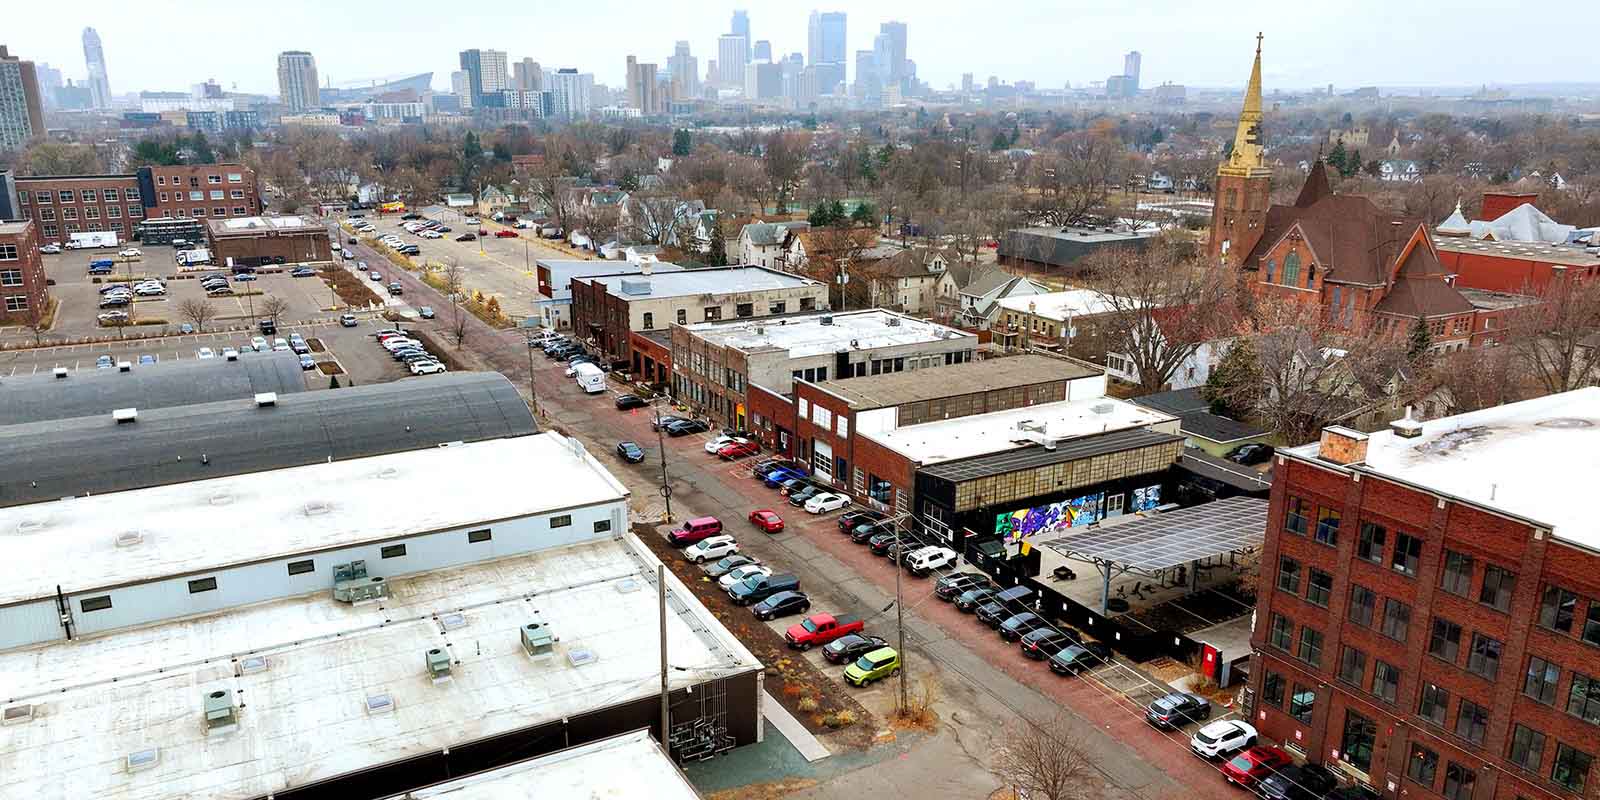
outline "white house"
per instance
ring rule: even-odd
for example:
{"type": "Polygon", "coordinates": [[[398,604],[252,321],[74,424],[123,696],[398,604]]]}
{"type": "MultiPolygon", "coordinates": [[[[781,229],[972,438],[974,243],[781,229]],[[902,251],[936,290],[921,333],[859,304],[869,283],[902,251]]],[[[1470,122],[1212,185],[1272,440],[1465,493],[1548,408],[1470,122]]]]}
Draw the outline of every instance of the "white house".
{"type": "Polygon", "coordinates": [[[935,285],[935,301],[936,316],[945,322],[973,329],[988,330],[999,317],[999,301],[1005,298],[1048,293],[1050,288],[1030,279],[1014,276],[995,266],[950,262],[935,285]]]}
{"type": "Polygon", "coordinates": [[[1413,182],[1420,179],[1422,175],[1420,165],[1415,160],[1399,159],[1387,159],[1380,162],[1379,167],[1379,179],[1388,182],[1413,182]]]}
{"type": "MultiPolygon", "coordinates": [[[[1178,365],[1169,379],[1169,389],[1174,390],[1186,389],[1205,385],[1211,372],[1223,358],[1234,339],[1230,337],[1203,342],[1178,365]]],[[[1108,352],[1105,356],[1105,367],[1108,375],[1128,383],[1140,384],[1140,373],[1135,363],[1125,354],[1108,352]]]]}
{"type": "Polygon", "coordinates": [[[786,262],[786,250],[789,235],[793,232],[809,229],[809,223],[802,221],[774,223],[751,223],[744,226],[739,235],[737,251],[739,263],[765,267],[771,269],[784,269],[786,262]]]}

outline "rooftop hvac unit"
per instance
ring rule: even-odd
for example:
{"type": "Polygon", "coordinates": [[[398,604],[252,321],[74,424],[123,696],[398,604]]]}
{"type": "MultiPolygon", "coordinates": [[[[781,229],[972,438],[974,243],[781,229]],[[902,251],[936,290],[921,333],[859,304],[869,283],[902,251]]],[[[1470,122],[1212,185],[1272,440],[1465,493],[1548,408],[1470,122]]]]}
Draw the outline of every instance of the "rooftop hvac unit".
{"type": "Polygon", "coordinates": [[[119,548],[130,547],[142,543],[144,537],[142,531],[137,529],[120,532],[115,538],[115,546],[119,548]]]}
{"type": "Polygon", "coordinates": [[[528,656],[537,658],[553,655],[556,640],[548,626],[541,622],[535,622],[524,625],[520,630],[520,637],[522,646],[528,656]]]}
{"type": "Polygon", "coordinates": [[[451,668],[451,659],[449,654],[441,648],[432,648],[425,652],[425,668],[432,682],[436,685],[447,682],[452,681],[451,668]]]}
{"type": "Polygon", "coordinates": [[[137,412],[136,408],[125,408],[123,409],[116,409],[112,412],[114,421],[119,424],[136,422],[137,416],[137,412]]]}
{"type": "Polygon", "coordinates": [[[894,327],[901,325],[901,317],[891,315],[887,318],[886,323],[887,326],[894,327]]]}
{"type": "Polygon", "coordinates": [[[69,375],[69,370],[65,367],[56,366],[52,371],[53,376],[57,379],[64,379],[69,375]]]}
{"type": "Polygon", "coordinates": [[[393,697],[387,693],[383,693],[368,696],[365,701],[364,706],[367,715],[378,715],[390,713],[395,709],[395,703],[393,697]]]}
{"type": "Polygon", "coordinates": [[[238,724],[237,710],[232,701],[231,693],[224,690],[215,690],[206,693],[203,698],[205,730],[208,736],[230,732],[236,729],[238,724]]]}
{"type": "Polygon", "coordinates": [[[1091,409],[1095,414],[1102,415],[1108,414],[1112,412],[1115,406],[1110,403],[1099,403],[1091,406],[1091,409]]]}
{"type": "Polygon", "coordinates": [[[336,601],[354,603],[373,601],[388,596],[387,585],[383,577],[369,577],[364,560],[357,560],[344,564],[336,564],[334,568],[335,585],[333,591],[333,597],[336,601]]]}
{"type": "Polygon", "coordinates": [[[620,281],[620,287],[622,295],[637,296],[649,295],[652,290],[652,285],[650,280],[625,278],[620,281]]]}

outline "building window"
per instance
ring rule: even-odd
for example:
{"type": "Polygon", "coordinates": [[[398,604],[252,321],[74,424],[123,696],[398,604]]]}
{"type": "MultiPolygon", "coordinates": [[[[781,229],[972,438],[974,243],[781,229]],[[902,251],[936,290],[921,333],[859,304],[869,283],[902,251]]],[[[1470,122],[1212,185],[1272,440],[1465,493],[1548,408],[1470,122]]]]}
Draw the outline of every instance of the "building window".
{"type": "Polygon", "coordinates": [[[202,207],[196,207],[191,210],[191,217],[206,217],[206,209],[202,207]]]}
{"type": "Polygon", "coordinates": [[[314,564],[314,560],[307,559],[307,560],[292,561],[287,564],[287,571],[290,576],[314,572],[315,568],[314,564]]]}
{"type": "Polygon", "coordinates": [[[1430,636],[1429,653],[1444,660],[1455,663],[1459,652],[1461,629],[1458,624],[1439,618],[1434,618],[1430,636]]]}
{"type": "Polygon", "coordinates": [[[1383,661],[1377,659],[1374,663],[1374,671],[1372,685],[1372,693],[1382,699],[1391,704],[1396,701],[1400,673],[1398,668],[1383,661]]]}
{"type": "Polygon", "coordinates": [[[1593,724],[1600,724],[1600,680],[1574,671],[1566,711],[1593,724]]]}
{"type": "Polygon", "coordinates": [[[1482,746],[1486,733],[1488,721],[1488,709],[1462,697],[1458,704],[1458,712],[1454,729],[1457,736],[1478,746],[1482,746]]]}
{"type": "Polygon", "coordinates": [[[42,226],[42,235],[47,238],[56,236],[58,232],[57,226],[48,224],[42,226]]]}
{"type": "Polygon", "coordinates": [[[1538,621],[1541,626],[1561,632],[1571,632],[1578,600],[1575,594],[1563,588],[1551,585],[1546,587],[1542,595],[1538,621]]]}
{"type": "Polygon", "coordinates": [[[85,203],[91,203],[98,202],[100,195],[98,190],[92,189],[80,190],[81,201],[85,203]]]}
{"type": "Polygon", "coordinates": [[[1337,546],[1337,538],[1341,515],[1338,510],[1319,506],[1318,513],[1318,521],[1314,536],[1315,541],[1330,546],[1337,546]]]}
{"type": "Polygon", "coordinates": [[[550,518],[550,528],[554,529],[567,527],[571,525],[572,520],[571,515],[561,515],[550,518]]]}
{"type": "Polygon", "coordinates": [[[206,578],[187,581],[188,591],[192,594],[213,591],[217,589],[217,582],[214,576],[206,578]]]}
{"type": "Polygon", "coordinates": [[[214,185],[218,185],[222,183],[221,175],[209,175],[207,177],[208,183],[214,185]]]}
{"type": "Polygon", "coordinates": [[[1345,645],[1342,649],[1338,675],[1339,679],[1354,686],[1360,686],[1365,672],[1366,655],[1362,651],[1345,645]]]}
{"type": "Polygon", "coordinates": [[[1480,602],[1502,612],[1508,611],[1515,587],[1516,577],[1514,573],[1495,565],[1487,565],[1479,597],[1480,602]]]}
{"type": "Polygon", "coordinates": [[[210,213],[214,216],[222,217],[227,215],[227,211],[226,207],[213,207],[210,213]]]}
{"type": "Polygon", "coordinates": [[[19,256],[18,246],[14,243],[0,243],[0,261],[11,261],[18,260],[19,256]]]}
{"type": "Polygon", "coordinates": [[[1269,283],[1273,283],[1276,272],[1276,260],[1268,258],[1266,264],[1266,268],[1264,282],[1269,283]]]}
{"type": "MultiPolygon", "coordinates": [[[[23,286],[23,271],[16,269],[7,269],[5,270],[0,270],[0,286],[23,286]]],[[[3,254],[3,246],[0,246],[0,254],[3,254]]]]}
{"type": "Polygon", "coordinates": [[[1406,767],[1406,774],[1408,778],[1431,789],[1436,775],[1438,757],[1436,753],[1418,744],[1413,743],[1406,767]]]}
{"type": "Polygon", "coordinates": [[[1393,570],[1402,574],[1413,577],[1417,574],[1422,546],[1422,541],[1419,537],[1402,533],[1396,535],[1391,565],[1393,570]]]}
{"type": "Polygon", "coordinates": [[[74,202],[74,192],[70,190],[62,190],[58,192],[59,203],[69,203],[74,202]]]}
{"type": "Polygon", "coordinates": [[[227,173],[227,179],[229,183],[238,183],[242,182],[242,173],[227,173]]]}
{"type": "Polygon", "coordinates": [[[122,209],[120,206],[112,205],[105,208],[106,216],[111,219],[120,219],[122,216],[122,209]]]}
{"type": "Polygon", "coordinates": [[[198,176],[190,176],[188,180],[191,187],[197,187],[201,184],[199,184],[198,176]]]}
{"type": "Polygon", "coordinates": [[[1600,645],[1600,603],[1590,602],[1581,636],[1582,640],[1590,644],[1600,645]]]}
{"type": "Polygon", "coordinates": [[[246,208],[242,206],[237,206],[233,208],[233,216],[245,216],[247,212],[246,208]]]}
{"type": "Polygon", "coordinates": [[[1525,695],[1545,705],[1553,704],[1561,670],[1553,663],[1539,656],[1529,656],[1523,689],[1525,695]]]}
{"type": "Polygon", "coordinates": [[[1444,556],[1440,587],[1446,591],[1461,596],[1467,596],[1470,590],[1474,566],[1474,561],[1472,557],[1454,551],[1446,550],[1444,556]]]}
{"type": "Polygon", "coordinates": [[[1320,666],[1324,640],[1323,633],[1309,626],[1302,626],[1297,657],[1309,664],[1315,666],[1320,666]]]}
{"type": "Polygon", "coordinates": [[[480,543],[490,541],[492,537],[491,529],[481,529],[479,530],[473,530],[468,532],[468,543],[480,543]]]}
{"type": "Polygon", "coordinates": [[[1551,774],[1552,781],[1580,795],[1585,791],[1588,776],[1592,765],[1593,757],[1588,753],[1576,749],[1564,743],[1558,743],[1555,754],[1554,765],[1551,774]]]}
{"type": "Polygon", "coordinates": [[[645,330],[654,330],[653,312],[643,312],[643,326],[645,330]]]}
{"type": "Polygon", "coordinates": [[[1351,583],[1350,588],[1350,621],[1364,628],[1372,628],[1372,620],[1378,609],[1378,594],[1370,589],[1358,583],[1351,583]]]}
{"type": "Polygon", "coordinates": [[[130,218],[143,218],[143,210],[142,206],[133,206],[131,205],[127,207],[127,216],[130,218]]]}
{"type": "Polygon", "coordinates": [[[1285,521],[1285,528],[1288,532],[1300,535],[1305,535],[1307,531],[1310,506],[1303,498],[1290,497],[1287,502],[1285,521]]]}
{"type": "MultiPolygon", "coordinates": [[[[135,188],[128,188],[124,190],[124,201],[137,201],[141,199],[138,190],[135,188]]],[[[112,197],[108,195],[108,199],[113,199],[112,197]]]]}
{"type": "Polygon", "coordinates": [[[1497,677],[1503,646],[1500,641],[1479,633],[1474,633],[1471,642],[1471,647],[1467,664],[1467,669],[1473,673],[1492,681],[1497,677]]]}
{"type": "Polygon", "coordinates": [[[396,557],[401,557],[406,555],[406,544],[384,546],[381,550],[381,557],[385,559],[396,557]]]}
{"type": "Polygon", "coordinates": [[[704,309],[704,321],[716,321],[721,319],[721,306],[709,306],[704,309]]]}
{"type": "Polygon", "coordinates": [[[1271,615],[1268,640],[1271,645],[1285,652],[1289,651],[1292,639],[1293,624],[1289,619],[1279,614],[1275,613],[1271,615]]]}
{"type": "Polygon", "coordinates": [[[39,210],[39,219],[42,221],[52,221],[56,220],[55,209],[43,208],[39,210]]]}
{"type": "Polygon", "coordinates": [[[1381,632],[1386,636],[1403,642],[1408,635],[1409,621],[1411,617],[1411,610],[1408,605],[1396,599],[1388,598],[1385,601],[1383,616],[1381,624],[1381,632]]]}
{"type": "Polygon", "coordinates": [[[1285,680],[1281,674],[1269,671],[1264,676],[1262,688],[1262,699],[1264,703],[1275,708],[1282,708],[1284,700],[1285,686],[1285,680]]]}
{"type": "Polygon", "coordinates": [[[10,295],[5,298],[5,309],[9,312],[15,312],[26,311],[28,308],[28,297],[25,295],[10,295]]]}
{"type": "Polygon", "coordinates": [[[736,316],[742,318],[753,316],[753,303],[740,303],[736,305],[736,316]]]}
{"type": "Polygon", "coordinates": [[[799,299],[800,311],[808,311],[815,310],[816,306],[816,297],[802,297],[799,299]]]}
{"type": "Polygon", "coordinates": [[[94,206],[86,206],[83,210],[84,218],[88,220],[96,220],[100,218],[100,211],[98,207],[94,206]]]}
{"type": "Polygon", "coordinates": [[[112,608],[112,601],[109,595],[86,598],[80,600],[80,607],[81,611],[86,613],[100,610],[104,610],[112,608]]]}
{"type": "Polygon", "coordinates": [[[1297,252],[1292,251],[1284,258],[1283,284],[1291,286],[1298,286],[1299,282],[1300,268],[1300,258],[1297,252]]]}
{"type": "Polygon", "coordinates": [[[686,315],[686,309],[678,309],[676,312],[676,322],[681,325],[686,323],[687,316],[686,315]]]}
{"type": "Polygon", "coordinates": [[[157,176],[156,179],[157,185],[166,185],[166,176],[157,176]]]}
{"type": "Polygon", "coordinates": [[[1449,692],[1442,687],[1431,683],[1423,685],[1418,711],[1420,716],[1436,725],[1442,726],[1446,717],[1449,703],[1449,692]]]}
{"type": "Polygon", "coordinates": [[[1308,586],[1306,596],[1307,601],[1324,608],[1328,606],[1333,586],[1333,575],[1317,569],[1311,568],[1308,573],[1308,586]]]}
{"type": "Polygon", "coordinates": [[[230,199],[240,200],[245,198],[242,190],[235,189],[230,191],[230,199]]]}
{"type": "Polygon", "coordinates": [[[1473,771],[1454,762],[1447,762],[1443,790],[1443,794],[1446,800],[1471,800],[1475,781],[1475,775],[1473,771]]]}
{"type": "Polygon", "coordinates": [[[1298,595],[1300,590],[1301,570],[1299,563],[1293,559],[1286,557],[1280,557],[1280,567],[1278,573],[1277,586],[1279,590],[1291,594],[1298,595]]]}
{"type": "Polygon", "coordinates": [[[598,533],[607,532],[611,530],[611,523],[609,519],[603,519],[593,522],[593,532],[598,533]]]}
{"type": "Polygon", "coordinates": [[[64,220],[77,220],[79,217],[78,211],[76,207],[69,207],[64,209],[62,215],[64,220]]]}
{"type": "Polygon", "coordinates": [[[1514,727],[1508,754],[1508,760],[1520,767],[1531,772],[1537,772],[1542,762],[1542,752],[1546,737],[1541,733],[1518,723],[1514,727]]]}
{"type": "Polygon", "coordinates": [[[769,303],[769,315],[775,315],[786,313],[786,303],[783,301],[777,301],[769,303]]]}
{"type": "Polygon", "coordinates": [[[1316,696],[1314,688],[1296,684],[1291,698],[1288,711],[1291,717],[1304,724],[1312,724],[1316,696]]]}

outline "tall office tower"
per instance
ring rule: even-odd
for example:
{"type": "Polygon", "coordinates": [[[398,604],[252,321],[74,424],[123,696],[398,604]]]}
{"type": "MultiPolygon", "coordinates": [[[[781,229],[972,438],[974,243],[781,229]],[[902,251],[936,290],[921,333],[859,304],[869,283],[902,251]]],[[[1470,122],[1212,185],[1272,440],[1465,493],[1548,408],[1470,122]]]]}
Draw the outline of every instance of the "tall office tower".
{"type": "Polygon", "coordinates": [[[876,107],[881,103],[882,91],[882,77],[879,70],[876,51],[872,50],[858,50],[855,54],[855,81],[853,94],[858,104],[864,107],[876,107]]]}
{"type": "Polygon", "coordinates": [[[63,87],[63,77],[61,71],[53,68],[47,62],[37,62],[34,67],[41,96],[42,107],[47,110],[58,107],[59,103],[56,97],[57,90],[63,87]]]}
{"type": "Polygon", "coordinates": [[[753,50],[753,60],[757,62],[769,62],[773,61],[771,43],[765,39],[754,43],[753,50]]]}
{"type": "Polygon", "coordinates": [[[1124,75],[1129,79],[1128,85],[1132,95],[1136,95],[1140,88],[1141,55],[1139,51],[1130,51],[1125,57],[1124,75]]]}
{"type": "Polygon", "coordinates": [[[627,57],[626,70],[626,88],[629,107],[640,109],[643,114],[648,115],[664,113],[665,109],[662,102],[657,80],[657,65],[652,63],[641,63],[631,54],[627,57]]]}
{"type": "Polygon", "coordinates": [[[962,74],[962,92],[968,94],[972,93],[974,86],[974,77],[973,73],[968,72],[962,74]]]}
{"type": "Polygon", "coordinates": [[[460,52],[460,65],[470,76],[470,91],[473,107],[480,107],[484,106],[484,97],[497,95],[508,88],[507,55],[504,51],[472,49],[460,52]]]}
{"type": "Polygon", "coordinates": [[[671,99],[681,101],[697,97],[700,92],[700,82],[697,59],[691,54],[689,41],[677,41],[675,45],[673,54],[667,62],[671,81],[671,99]]]}
{"type": "Polygon", "coordinates": [[[570,119],[588,115],[592,109],[592,97],[595,87],[592,73],[579,73],[576,69],[564,68],[546,76],[552,96],[551,109],[552,115],[570,119]]]}
{"type": "Polygon", "coordinates": [[[539,91],[543,89],[542,72],[540,65],[532,59],[526,57],[512,65],[513,73],[513,88],[522,91],[539,91]]]}
{"type": "Polygon", "coordinates": [[[35,64],[10,55],[6,46],[0,44],[0,152],[22,148],[30,139],[44,135],[43,107],[35,64]]]}
{"type": "Polygon", "coordinates": [[[808,27],[808,51],[807,55],[809,64],[845,64],[848,57],[846,50],[846,33],[847,15],[843,12],[821,12],[813,11],[810,16],[808,27]]]}
{"type": "Polygon", "coordinates": [[[472,109],[472,78],[470,73],[464,70],[459,70],[451,73],[451,81],[452,93],[459,98],[458,104],[460,109],[472,109]]]}
{"type": "Polygon", "coordinates": [[[727,34],[719,37],[718,50],[719,84],[725,88],[744,86],[745,67],[749,60],[749,49],[747,37],[735,34],[727,34]]]}
{"type": "Polygon", "coordinates": [[[278,54],[277,71],[281,102],[291,113],[300,113],[320,106],[318,73],[313,55],[305,51],[285,51],[278,54]]]}
{"type": "Polygon", "coordinates": [[[742,72],[742,63],[747,63],[751,60],[751,44],[753,40],[751,36],[748,12],[742,9],[733,11],[731,23],[730,35],[740,36],[744,37],[746,49],[745,58],[741,64],[741,71],[742,72]]]}
{"type": "Polygon", "coordinates": [[[93,27],[86,27],[81,35],[86,64],[92,104],[94,108],[109,108],[111,104],[111,95],[101,40],[98,34],[93,27]]]}
{"type": "Polygon", "coordinates": [[[905,23],[894,21],[881,23],[879,36],[874,39],[874,50],[878,53],[880,77],[884,84],[903,84],[909,75],[906,62],[907,50],[907,27],[905,23]]]}

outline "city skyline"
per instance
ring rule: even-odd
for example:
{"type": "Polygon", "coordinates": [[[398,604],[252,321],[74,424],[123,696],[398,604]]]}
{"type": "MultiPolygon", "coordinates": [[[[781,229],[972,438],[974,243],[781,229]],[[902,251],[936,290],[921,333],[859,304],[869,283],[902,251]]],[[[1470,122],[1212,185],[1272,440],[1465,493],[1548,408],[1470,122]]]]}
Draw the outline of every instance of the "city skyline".
{"type": "MultiPolygon", "coordinates": [[[[25,13],[9,20],[7,44],[23,57],[60,66],[65,77],[81,83],[88,77],[80,32],[91,21],[100,33],[107,63],[117,65],[113,92],[180,89],[213,75],[230,91],[276,95],[276,53],[300,48],[315,54],[324,84],[342,85],[408,73],[435,72],[435,88],[446,91],[460,51],[475,48],[501,50],[517,61],[528,56],[552,69],[572,66],[611,87],[625,86],[624,59],[630,52],[646,62],[665,63],[676,41],[685,40],[702,60],[717,53],[717,37],[728,32],[734,11],[747,10],[753,37],[772,42],[773,55],[807,51],[810,13],[843,12],[850,17],[845,53],[871,49],[882,23],[896,20],[909,26],[908,58],[916,62],[917,77],[938,89],[959,84],[963,73],[972,72],[981,85],[992,74],[1005,83],[1024,79],[1044,88],[1104,81],[1131,49],[1143,52],[1141,85],[1238,86],[1237,63],[1214,55],[1219,43],[1239,34],[1238,25],[1198,9],[1174,8],[1161,12],[1162,26],[1149,26],[1149,11],[1097,8],[1061,13],[1040,2],[977,18],[961,7],[900,2],[870,5],[839,3],[787,7],[695,2],[660,8],[626,6],[611,0],[589,5],[583,15],[527,15],[547,34],[530,43],[509,33],[520,28],[512,21],[488,31],[447,19],[431,20],[424,33],[408,26],[410,0],[400,0],[381,20],[343,8],[314,7],[322,25],[303,26],[292,13],[261,21],[250,39],[198,65],[178,51],[138,44],[163,35],[156,16],[101,2],[89,3],[75,24],[25,13]],[[406,47],[384,47],[377,62],[370,49],[350,47],[352,34],[406,40],[406,47]],[[1097,36],[1064,49],[1060,42],[1088,25],[1097,26],[1097,36]],[[615,34],[596,41],[587,18],[601,17],[615,34]],[[1011,24],[1019,15],[1034,20],[1024,27],[1011,24]]],[[[1491,60],[1445,45],[1468,35],[1469,7],[1447,16],[1422,9],[1381,7],[1389,25],[1328,36],[1307,37],[1291,8],[1248,1],[1238,17],[1266,32],[1267,48],[1280,47],[1264,78],[1271,89],[1369,85],[1439,86],[1600,81],[1600,70],[1576,48],[1555,48],[1543,53],[1505,53],[1491,60]],[[1431,35],[1421,42],[1410,31],[1426,29],[1431,35]]]]}

